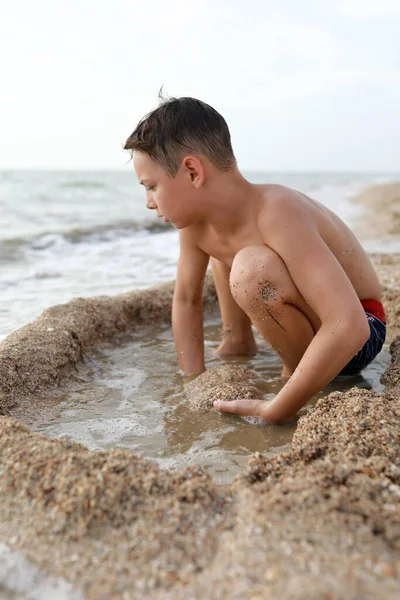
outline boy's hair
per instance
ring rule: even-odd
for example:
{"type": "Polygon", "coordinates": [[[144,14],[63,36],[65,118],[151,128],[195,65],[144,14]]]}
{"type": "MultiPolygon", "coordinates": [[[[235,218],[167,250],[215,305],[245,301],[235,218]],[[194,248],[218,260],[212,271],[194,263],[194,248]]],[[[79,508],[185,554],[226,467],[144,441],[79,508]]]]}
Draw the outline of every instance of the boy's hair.
{"type": "Polygon", "coordinates": [[[188,97],[165,99],[160,96],[162,101],[158,108],[146,115],[139,123],[134,131],[127,139],[124,148],[132,152],[137,151],[145,153],[164,168],[170,177],[174,177],[178,172],[180,165],[180,161],[186,152],[205,155],[220,171],[228,171],[236,165],[235,157],[232,149],[230,133],[226,121],[215,109],[200,100],[188,97]]]}

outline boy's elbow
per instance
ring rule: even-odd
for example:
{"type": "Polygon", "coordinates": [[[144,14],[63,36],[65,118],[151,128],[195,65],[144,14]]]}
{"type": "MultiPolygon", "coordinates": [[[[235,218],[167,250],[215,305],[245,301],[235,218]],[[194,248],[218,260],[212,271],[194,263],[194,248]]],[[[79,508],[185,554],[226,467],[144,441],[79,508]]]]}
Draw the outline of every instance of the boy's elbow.
{"type": "Polygon", "coordinates": [[[356,349],[356,353],[357,352],[362,349],[365,344],[368,340],[370,336],[370,329],[368,321],[364,313],[361,318],[357,320],[357,322],[352,324],[351,328],[353,332],[352,335],[356,349]]]}
{"type": "Polygon", "coordinates": [[[266,402],[263,410],[260,416],[262,420],[271,425],[281,425],[288,422],[292,420],[296,413],[291,410],[286,409],[282,410],[282,407],[275,406],[273,401],[271,402],[266,402]]]}
{"type": "Polygon", "coordinates": [[[357,315],[342,321],[340,329],[341,342],[352,356],[358,353],[363,347],[370,337],[370,330],[368,321],[364,313],[361,315],[357,315]]]}

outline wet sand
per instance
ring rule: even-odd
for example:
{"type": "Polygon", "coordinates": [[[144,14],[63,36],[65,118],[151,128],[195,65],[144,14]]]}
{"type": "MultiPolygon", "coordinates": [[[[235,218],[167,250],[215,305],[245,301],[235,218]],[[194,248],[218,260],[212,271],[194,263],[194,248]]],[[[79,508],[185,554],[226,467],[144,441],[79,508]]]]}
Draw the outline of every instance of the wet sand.
{"type": "MultiPolygon", "coordinates": [[[[0,541],[24,552],[26,558],[50,575],[59,576],[83,591],[87,599],[186,598],[291,598],[398,599],[400,582],[400,336],[400,255],[371,256],[382,280],[393,363],[381,379],[387,387],[382,394],[355,388],[343,393],[335,392],[322,399],[299,420],[290,451],[271,458],[256,454],[230,487],[218,487],[201,468],[190,468],[176,474],[163,471],[153,462],[121,450],[93,451],[69,440],[54,440],[35,434],[22,421],[29,421],[29,412],[42,410],[36,399],[47,392],[43,407],[52,407],[52,390],[68,383],[68,378],[90,349],[120,333],[137,329],[144,322],[167,322],[170,318],[172,284],[113,298],[80,299],[48,310],[35,322],[10,335],[0,346],[0,525],[0,541]]],[[[215,306],[215,291],[208,280],[205,293],[207,311],[215,306]]]]}

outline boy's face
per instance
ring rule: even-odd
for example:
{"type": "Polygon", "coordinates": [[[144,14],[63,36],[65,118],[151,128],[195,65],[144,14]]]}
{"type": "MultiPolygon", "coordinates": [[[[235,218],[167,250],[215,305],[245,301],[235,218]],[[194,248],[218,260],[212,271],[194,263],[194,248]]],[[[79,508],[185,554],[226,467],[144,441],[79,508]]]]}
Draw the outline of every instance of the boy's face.
{"type": "Polygon", "coordinates": [[[171,178],[161,166],[153,160],[146,154],[139,152],[135,152],[133,160],[134,168],[139,181],[146,189],[146,206],[152,210],[156,210],[159,217],[164,217],[164,222],[171,222],[176,228],[180,229],[189,225],[189,217],[190,195],[193,194],[193,186],[191,186],[189,178],[185,176],[185,173],[180,169],[175,177],[171,178]]]}

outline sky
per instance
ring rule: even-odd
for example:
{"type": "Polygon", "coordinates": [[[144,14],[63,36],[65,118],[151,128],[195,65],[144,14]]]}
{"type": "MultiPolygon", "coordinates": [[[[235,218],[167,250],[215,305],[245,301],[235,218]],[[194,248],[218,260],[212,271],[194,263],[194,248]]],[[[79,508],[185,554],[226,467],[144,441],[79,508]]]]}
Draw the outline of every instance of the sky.
{"type": "Polygon", "coordinates": [[[331,3],[309,0],[64,0],[0,0],[0,168],[101,169],[129,169],[129,155],[121,147],[142,116],[157,106],[160,86],[168,97],[193,96],[213,105],[228,121],[237,162],[242,169],[277,171],[400,171],[400,2],[396,0],[336,0],[331,3]]]}

